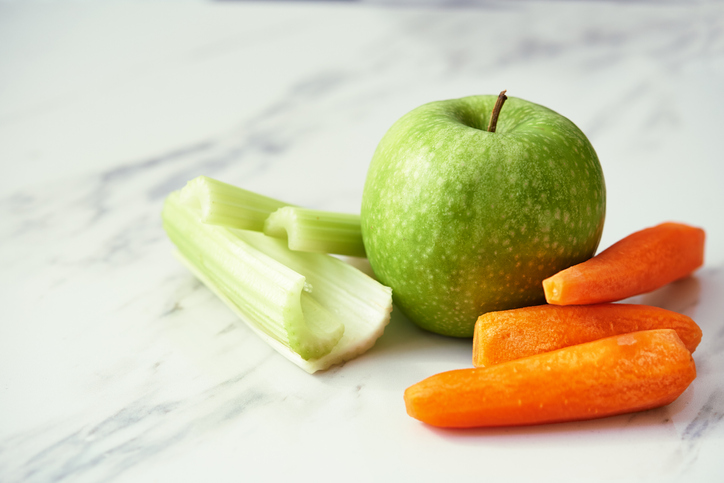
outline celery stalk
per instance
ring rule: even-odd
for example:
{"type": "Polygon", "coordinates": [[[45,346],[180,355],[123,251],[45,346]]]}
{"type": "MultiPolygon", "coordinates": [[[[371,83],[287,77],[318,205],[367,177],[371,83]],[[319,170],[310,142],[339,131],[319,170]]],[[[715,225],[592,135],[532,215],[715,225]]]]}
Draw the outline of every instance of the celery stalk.
{"type": "Polygon", "coordinates": [[[201,223],[202,210],[201,203],[195,203],[175,191],[166,200],[163,212],[164,228],[178,249],[178,255],[191,271],[232,309],[258,335],[287,358],[310,373],[353,358],[370,348],[382,333],[389,319],[392,306],[390,290],[353,267],[329,255],[291,251],[279,240],[254,232],[201,223]]]}
{"type": "Polygon", "coordinates": [[[360,257],[366,256],[361,234],[360,215],[335,213],[297,207],[288,206],[279,209],[271,214],[266,220],[264,226],[264,233],[269,236],[287,239],[289,248],[293,250],[322,253],[330,253],[360,257]]]}
{"type": "Polygon", "coordinates": [[[180,193],[181,202],[200,211],[200,219],[203,223],[247,230],[261,231],[270,236],[288,240],[288,245],[291,250],[364,257],[366,256],[362,239],[359,215],[345,214],[302,208],[200,175],[187,183],[180,193]]]}
{"type": "Polygon", "coordinates": [[[180,193],[180,201],[200,210],[200,220],[204,223],[240,229],[259,231],[263,230],[265,220],[271,213],[290,204],[271,198],[204,176],[199,176],[187,183],[180,193]]]}

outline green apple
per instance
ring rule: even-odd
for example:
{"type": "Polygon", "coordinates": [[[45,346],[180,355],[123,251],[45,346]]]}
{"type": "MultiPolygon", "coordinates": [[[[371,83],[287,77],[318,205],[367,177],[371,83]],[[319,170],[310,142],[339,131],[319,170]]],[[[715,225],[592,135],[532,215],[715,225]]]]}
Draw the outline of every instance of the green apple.
{"type": "Polygon", "coordinates": [[[362,197],[361,218],[363,241],[372,269],[381,282],[391,287],[396,305],[416,324],[431,331],[449,336],[472,337],[477,318],[483,313],[545,303],[541,280],[593,256],[601,238],[605,215],[605,184],[599,160],[589,140],[570,120],[543,106],[512,97],[502,107],[493,133],[487,130],[498,96],[474,96],[426,104],[406,114],[393,125],[380,142],[371,161],[362,197]]]}

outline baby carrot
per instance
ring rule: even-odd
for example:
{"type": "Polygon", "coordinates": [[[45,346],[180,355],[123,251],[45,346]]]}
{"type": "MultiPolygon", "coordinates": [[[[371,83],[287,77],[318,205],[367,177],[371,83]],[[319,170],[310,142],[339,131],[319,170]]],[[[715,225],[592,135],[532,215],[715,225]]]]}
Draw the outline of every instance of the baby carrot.
{"type": "Polygon", "coordinates": [[[672,329],[661,329],[614,336],[504,363],[487,368],[460,369],[436,374],[408,388],[404,395],[407,411],[410,416],[431,425],[443,427],[482,427],[528,425],[598,418],[662,406],[673,402],[696,377],[695,365],[690,353],[672,329]]]}
{"type": "Polygon", "coordinates": [[[564,270],[542,281],[547,303],[561,305],[580,305],[614,301],[651,291],[688,275],[703,264],[705,232],[699,228],[677,223],[665,223],[633,233],[624,238],[589,260],[564,270]]]}
{"type": "Polygon", "coordinates": [[[473,342],[473,366],[485,367],[536,354],[616,335],[644,330],[661,329],[674,329],[679,337],[690,352],[694,352],[701,339],[702,331],[691,318],[675,312],[652,306],[628,304],[598,304],[582,306],[566,306],[544,305],[487,313],[479,317],[475,326],[473,342]]]}

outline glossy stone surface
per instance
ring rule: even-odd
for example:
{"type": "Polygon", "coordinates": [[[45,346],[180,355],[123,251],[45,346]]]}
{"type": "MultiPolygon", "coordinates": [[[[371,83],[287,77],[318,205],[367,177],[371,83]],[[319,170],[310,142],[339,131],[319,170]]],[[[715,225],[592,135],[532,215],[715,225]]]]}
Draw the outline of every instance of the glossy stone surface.
{"type": "Polygon", "coordinates": [[[724,241],[721,139],[724,104],[724,12],[717,2],[466,2],[453,8],[368,3],[232,2],[25,2],[0,3],[0,307],[0,482],[313,481],[338,477],[358,481],[723,481],[722,446],[724,436],[724,241]],[[163,197],[200,173],[303,206],[359,213],[365,174],[377,143],[397,118],[427,101],[502,91],[565,112],[588,136],[602,161],[607,183],[607,218],[600,249],[637,230],[672,219],[707,229],[706,265],[692,277],[633,300],[683,312],[702,326],[703,340],[694,355],[699,376],[678,400],[664,408],[587,422],[498,430],[438,431],[407,417],[402,397],[405,388],[437,372],[471,366],[471,341],[441,337],[419,329],[397,313],[376,346],[361,358],[311,377],[261,342],[175,259],[160,224],[163,197]]]}

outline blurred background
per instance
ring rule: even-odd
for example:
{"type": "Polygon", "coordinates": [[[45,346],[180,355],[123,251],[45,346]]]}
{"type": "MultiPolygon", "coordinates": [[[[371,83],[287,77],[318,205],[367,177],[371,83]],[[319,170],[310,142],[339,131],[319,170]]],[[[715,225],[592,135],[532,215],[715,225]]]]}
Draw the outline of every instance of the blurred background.
{"type": "MultiPolygon", "coordinates": [[[[306,159],[314,159],[331,177],[346,176],[356,180],[347,191],[344,210],[356,210],[369,158],[385,130],[406,111],[431,100],[507,90],[509,94],[543,104],[571,118],[592,140],[605,167],[625,162],[632,176],[610,180],[610,216],[663,203],[670,217],[691,218],[676,199],[677,184],[704,183],[699,193],[703,205],[713,205],[718,186],[686,168],[686,158],[696,157],[718,170],[718,157],[704,140],[717,137],[721,126],[703,119],[719,119],[724,103],[720,88],[724,74],[721,1],[445,1],[441,0],[295,1],[30,1],[0,1],[0,162],[13,173],[0,179],[0,192],[8,194],[19,187],[65,180],[77,175],[191,150],[236,137],[238,142],[204,162],[210,176],[246,157],[260,162],[295,157],[290,176],[280,178],[272,166],[266,173],[282,193],[292,191],[298,180],[314,183],[304,168],[306,159]],[[652,170],[672,170],[632,207],[615,193],[637,191],[652,170]]],[[[193,173],[180,169],[158,192],[180,184],[193,173]]],[[[324,201],[300,193],[297,202],[318,205],[324,201]]]]}

